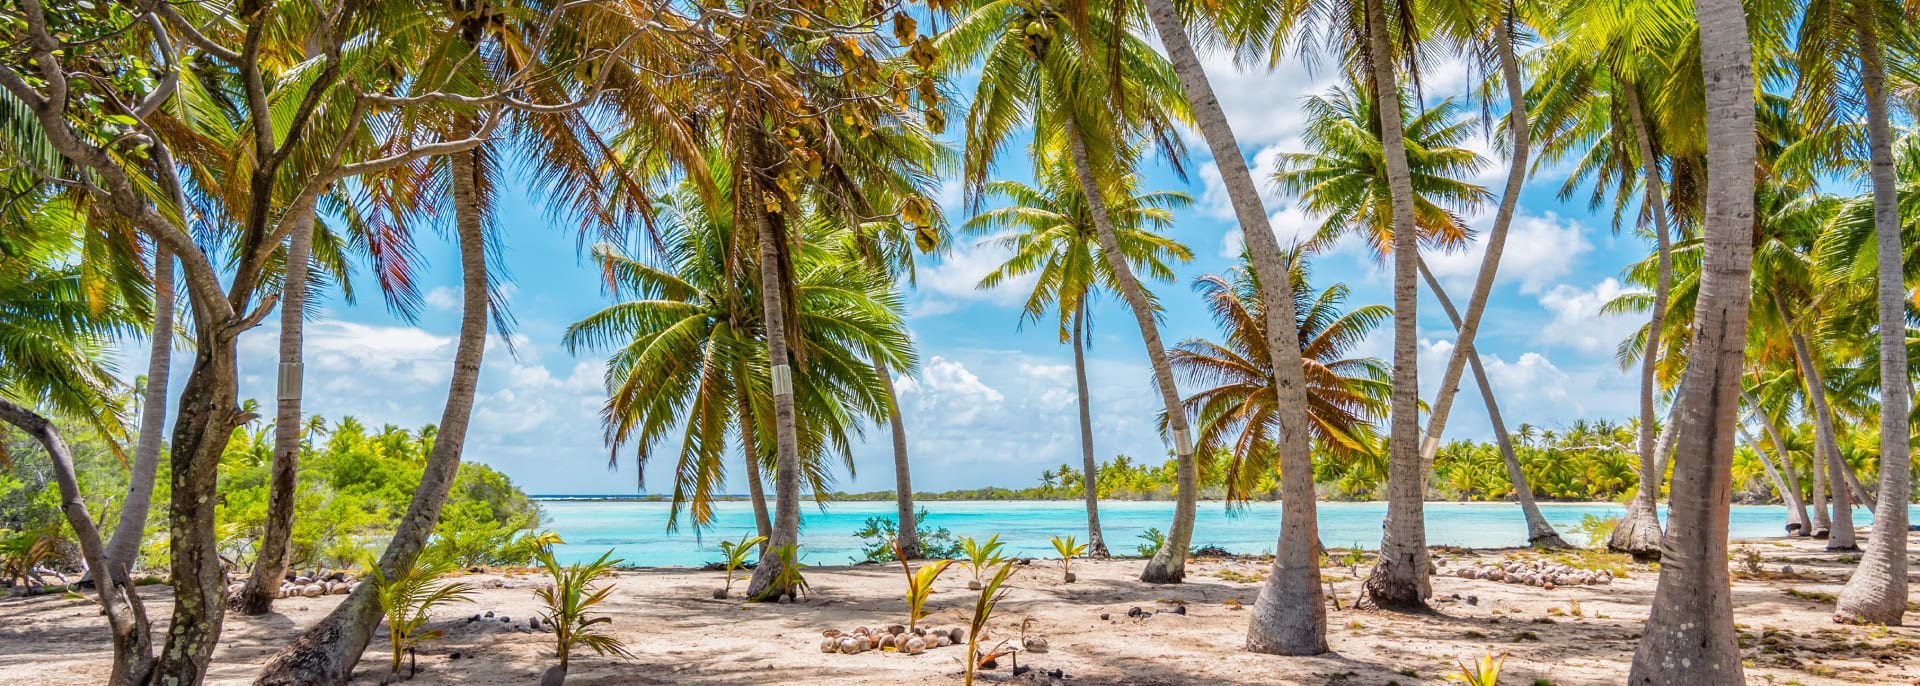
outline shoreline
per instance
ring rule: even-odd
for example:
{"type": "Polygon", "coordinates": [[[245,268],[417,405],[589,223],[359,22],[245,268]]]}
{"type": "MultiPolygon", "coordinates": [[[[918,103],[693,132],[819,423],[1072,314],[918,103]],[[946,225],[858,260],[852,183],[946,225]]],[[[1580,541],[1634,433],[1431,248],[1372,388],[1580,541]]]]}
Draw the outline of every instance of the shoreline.
{"type": "MultiPolygon", "coordinates": [[[[531,500],[538,502],[617,502],[670,503],[673,497],[665,495],[599,495],[540,494],[526,496],[531,500]]],[[[956,498],[931,498],[915,497],[914,503],[1081,503],[1081,498],[1018,498],[996,499],[956,498]]],[[[1469,501],[1425,500],[1424,505],[1473,506],[1518,506],[1518,501],[1505,500],[1493,501],[1469,501]]],[[[1607,506],[1625,508],[1622,504],[1610,501],[1570,500],[1565,501],[1536,499],[1537,504],[1544,506],[1607,506]]],[[[825,503],[894,503],[894,498],[830,498],[825,503]]],[[[1174,503],[1172,499],[1101,498],[1099,503],[1174,503]]],[[[1375,504],[1387,504],[1386,500],[1317,500],[1316,505],[1375,504]]],[[[712,502],[751,502],[751,496],[743,495],[713,496],[712,502]]],[[[1731,507],[1777,507],[1782,503],[1733,503],[1731,507]]],[[[1228,504],[1227,500],[1215,498],[1201,498],[1197,502],[1205,504],[1228,504]]],[[[1257,500],[1243,503],[1249,505],[1265,503],[1280,504],[1281,500],[1257,500]]],[[[803,496],[802,501],[812,501],[811,496],[803,496]]],[[[766,501],[771,503],[774,498],[768,497],[766,501]]]]}

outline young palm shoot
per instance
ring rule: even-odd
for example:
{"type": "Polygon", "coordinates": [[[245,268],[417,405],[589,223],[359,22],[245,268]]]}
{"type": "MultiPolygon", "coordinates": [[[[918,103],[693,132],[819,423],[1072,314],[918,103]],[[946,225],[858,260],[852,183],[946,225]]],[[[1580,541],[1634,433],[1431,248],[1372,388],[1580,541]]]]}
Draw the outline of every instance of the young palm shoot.
{"type": "Polygon", "coordinates": [[[980,543],[971,537],[963,537],[960,542],[966,565],[972,573],[973,578],[968,585],[969,590],[979,590],[981,586],[980,579],[982,571],[1003,560],[997,553],[1005,545],[997,541],[998,537],[996,533],[984,543],[980,543]]]}
{"type": "Polygon", "coordinates": [[[1480,657],[1474,664],[1460,663],[1460,674],[1446,674],[1447,680],[1463,682],[1471,686],[1497,686],[1499,677],[1506,655],[1502,654],[1497,656],[1489,653],[1480,657]]]}
{"type": "Polygon", "coordinates": [[[1016,569],[1012,561],[1003,561],[979,592],[967,635],[967,658],[964,675],[964,686],[972,686],[977,671],[981,664],[1002,654],[998,652],[983,656],[980,651],[980,640],[984,629],[997,603],[1005,597],[1007,590],[1002,587],[1016,569]]]}
{"type": "Polygon", "coordinates": [[[724,599],[729,597],[731,585],[736,579],[737,571],[745,568],[747,556],[761,543],[765,541],[767,537],[759,536],[748,538],[743,534],[742,540],[736,542],[724,541],[720,544],[721,549],[726,558],[726,587],[714,593],[715,599],[724,599]]]}
{"type": "Polygon", "coordinates": [[[456,601],[467,601],[475,587],[464,582],[441,582],[443,578],[457,570],[454,561],[421,556],[412,568],[403,571],[392,579],[386,579],[377,563],[369,562],[369,575],[377,591],[377,597],[388,627],[391,652],[390,673],[399,674],[403,655],[409,658],[409,679],[416,670],[415,649],[419,643],[441,637],[441,630],[422,631],[434,607],[456,601]]]}
{"type": "Polygon", "coordinates": [[[1070,560],[1075,556],[1084,554],[1087,548],[1085,544],[1077,544],[1075,537],[1071,536],[1060,537],[1056,536],[1050,539],[1055,548],[1063,558],[1063,582],[1068,583],[1076,582],[1076,576],[1070,572],[1070,560]]]}
{"type": "Polygon", "coordinates": [[[890,544],[903,567],[908,585],[907,601],[909,605],[909,617],[908,630],[912,631],[916,626],[918,619],[924,616],[923,608],[928,597],[934,592],[933,584],[936,579],[953,564],[954,560],[940,560],[924,565],[916,572],[909,564],[900,543],[896,537],[890,544]]]}
{"type": "MultiPolygon", "coordinates": [[[[781,564],[774,582],[768,588],[773,589],[790,589],[793,598],[797,599],[810,589],[802,574],[806,565],[800,561],[797,543],[773,548],[772,552],[781,564]]],[[[782,599],[777,597],[759,597],[755,601],[777,601],[782,599]]]]}
{"type": "Polygon", "coordinates": [[[600,655],[631,656],[620,641],[612,636],[599,632],[602,625],[611,625],[611,617],[590,615],[593,608],[606,600],[614,587],[600,584],[621,561],[610,559],[611,549],[592,563],[563,566],[557,563],[550,549],[542,548],[536,556],[552,579],[551,585],[535,590],[535,595],[547,607],[544,619],[553,629],[559,663],[542,678],[542,684],[560,684],[564,679],[575,647],[585,647],[600,655]]]}

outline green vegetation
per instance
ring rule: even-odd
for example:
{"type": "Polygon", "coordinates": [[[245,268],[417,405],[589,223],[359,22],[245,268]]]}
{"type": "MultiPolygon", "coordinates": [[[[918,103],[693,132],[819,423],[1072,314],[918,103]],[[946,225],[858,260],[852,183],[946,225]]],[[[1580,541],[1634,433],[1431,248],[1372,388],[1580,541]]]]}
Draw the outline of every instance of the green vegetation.
{"type": "Polygon", "coordinates": [[[955,560],[945,559],[933,561],[923,565],[916,571],[909,563],[897,540],[892,545],[906,578],[908,588],[906,598],[909,609],[909,621],[907,626],[910,631],[916,627],[918,619],[924,616],[923,608],[927,600],[934,591],[933,585],[937,578],[953,564],[955,560]]]}
{"type": "MultiPolygon", "coordinates": [[[[881,563],[897,559],[894,543],[898,535],[897,518],[880,516],[866,518],[861,529],[853,534],[863,541],[862,558],[851,560],[857,562],[881,563]]],[[[944,527],[929,527],[926,523],[932,516],[924,507],[917,512],[915,518],[920,545],[921,557],[928,559],[958,559],[964,555],[964,543],[944,527]]]]}
{"type": "Polygon", "coordinates": [[[370,582],[375,585],[377,598],[387,626],[391,653],[390,673],[399,674],[403,656],[413,660],[416,645],[440,637],[443,632],[439,630],[423,631],[423,627],[431,618],[431,612],[435,607],[457,601],[466,601],[476,588],[467,583],[443,581],[459,569],[452,561],[423,554],[414,566],[404,570],[389,579],[384,576],[378,564],[370,561],[366,564],[370,582]]]}
{"type": "Polygon", "coordinates": [[[602,584],[621,561],[610,559],[612,551],[605,553],[593,562],[563,566],[557,563],[548,547],[542,546],[536,550],[536,557],[551,580],[551,584],[535,589],[534,594],[545,606],[544,619],[553,632],[559,669],[564,676],[575,648],[586,647],[601,655],[631,656],[620,640],[600,630],[613,622],[610,617],[591,615],[595,607],[605,601],[614,588],[611,584],[602,584]]]}
{"type": "Polygon", "coordinates": [[[1067,582],[1075,581],[1075,577],[1070,570],[1071,560],[1076,556],[1084,554],[1086,550],[1086,545],[1077,543],[1074,536],[1069,535],[1064,537],[1056,536],[1050,538],[1050,542],[1061,557],[1062,561],[1063,579],[1067,582]]]}
{"type": "Polygon", "coordinates": [[[749,538],[744,533],[740,541],[724,541],[719,545],[725,557],[726,585],[718,596],[724,598],[730,595],[731,585],[735,580],[737,571],[745,567],[747,556],[755,551],[767,539],[761,535],[749,538]]]}

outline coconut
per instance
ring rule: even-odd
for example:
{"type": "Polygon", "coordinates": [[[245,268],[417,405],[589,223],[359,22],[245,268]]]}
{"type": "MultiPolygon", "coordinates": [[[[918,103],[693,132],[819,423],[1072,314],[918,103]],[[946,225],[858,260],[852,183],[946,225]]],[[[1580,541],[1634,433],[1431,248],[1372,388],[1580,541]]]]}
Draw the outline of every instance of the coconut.
{"type": "Polygon", "coordinates": [[[844,654],[855,654],[858,650],[858,640],[853,637],[842,637],[838,639],[837,646],[838,651],[844,654]]]}
{"type": "Polygon", "coordinates": [[[1550,581],[1546,581],[1541,584],[1542,589],[1550,591],[1555,590],[1556,586],[1554,582],[1550,581]]]}
{"type": "Polygon", "coordinates": [[[1069,572],[1064,575],[1064,583],[1074,583],[1077,579],[1077,575],[1069,572]]]}
{"type": "Polygon", "coordinates": [[[1507,574],[1504,569],[1496,568],[1488,571],[1486,575],[1487,579],[1495,581],[1501,581],[1506,578],[1507,574]]]}
{"type": "Polygon", "coordinates": [[[967,637],[967,632],[965,628],[959,627],[955,627],[948,630],[950,640],[955,643],[961,643],[966,641],[967,637]]]}
{"type": "Polygon", "coordinates": [[[851,632],[854,636],[869,635],[871,630],[865,626],[859,626],[851,632]]]}
{"type": "Polygon", "coordinates": [[[838,629],[829,628],[822,631],[822,636],[828,638],[836,638],[842,635],[838,629]]]}
{"type": "Polygon", "coordinates": [[[325,593],[325,587],[319,584],[308,584],[301,588],[301,595],[305,597],[317,597],[325,593]]]}
{"type": "Polygon", "coordinates": [[[910,655],[922,653],[925,650],[926,644],[923,638],[915,636],[906,639],[902,651],[910,655]]]}
{"type": "Polygon", "coordinates": [[[722,589],[715,589],[712,595],[713,599],[726,599],[730,593],[724,588],[722,589]]]}
{"type": "Polygon", "coordinates": [[[966,587],[970,590],[980,590],[982,587],[978,580],[969,580],[966,587]]]}
{"type": "Polygon", "coordinates": [[[820,648],[822,653],[834,653],[837,649],[837,640],[833,638],[823,638],[820,648]]]}
{"type": "Polygon", "coordinates": [[[303,576],[299,576],[294,579],[294,584],[302,586],[310,585],[313,581],[312,577],[303,576]]]}
{"type": "Polygon", "coordinates": [[[883,650],[889,648],[897,648],[896,643],[897,636],[893,634],[882,634],[877,642],[876,648],[883,650]]]}
{"type": "Polygon", "coordinates": [[[886,627],[886,633],[893,635],[900,635],[906,631],[906,627],[904,625],[894,624],[886,627]]]}
{"type": "Polygon", "coordinates": [[[246,587],[244,583],[235,583],[229,585],[226,590],[227,595],[231,596],[237,594],[246,587]]]}
{"type": "Polygon", "coordinates": [[[942,634],[937,637],[937,646],[942,647],[946,647],[954,644],[956,642],[952,641],[949,634],[942,634]]]}
{"type": "Polygon", "coordinates": [[[1048,651],[1048,641],[1043,637],[1036,636],[1026,638],[1024,642],[1024,646],[1027,651],[1040,653],[1048,651]]]}

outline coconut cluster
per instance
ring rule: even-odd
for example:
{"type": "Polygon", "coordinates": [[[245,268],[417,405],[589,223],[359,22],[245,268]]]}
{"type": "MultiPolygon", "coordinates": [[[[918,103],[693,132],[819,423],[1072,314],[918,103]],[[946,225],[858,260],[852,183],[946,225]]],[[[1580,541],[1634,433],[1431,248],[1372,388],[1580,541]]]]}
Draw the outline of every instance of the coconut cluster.
{"type": "MultiPolygon", "coordinates": [[[[326,595],[343,595],[351,592],[363,583],[343,575],[335,574],[328,578],[324,577],[317,579],[305,576],[298,576],[284,581],[275,591],[275,598],[306,597],[310,598],[326,595]]],[[[227,586],[227,595],[231,597],[239,594],[244,587],[244,583],[235,582],[227,586]]]]}
{"type": "Polygon", "coordinates": [[[1613,578],[1612,573],[1606,570],[1582,570],[1548,560],[1506,560],[1496,564],[1476,565],[1456,569],[1455,575],[1461,578],[1476,579],[1535,586],[1550,590],[1563,586],[1588,585],[1609,585],[1613,578]]]}
{"type": "Polygon", "coordinates": [[[820,648],[822,653],[856,654],[870,650],[891,650],[910,655],[917,654],[933,648],[949,646],[966,641],[966,628],[957,627],[915,628],[910,630],[902,625],[895,624],[882,628],[857,627],[853,631],[844,633],[837,629],[827,629],[822,632],[823,638],[820,648]]]}

